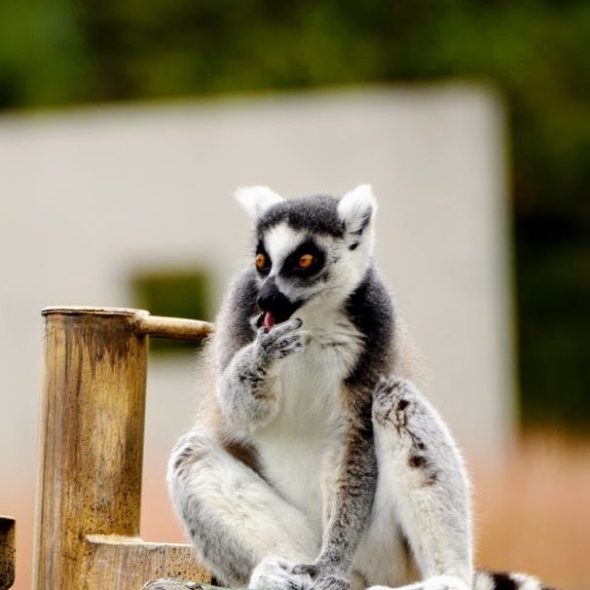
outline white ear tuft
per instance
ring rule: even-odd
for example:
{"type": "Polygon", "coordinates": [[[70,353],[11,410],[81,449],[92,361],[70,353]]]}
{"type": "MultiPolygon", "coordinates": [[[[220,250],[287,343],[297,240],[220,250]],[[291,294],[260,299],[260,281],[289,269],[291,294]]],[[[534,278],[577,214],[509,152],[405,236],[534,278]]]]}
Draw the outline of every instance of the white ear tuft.
{"type": "Polygon", "coordinates": [[[285,200],[279,195],[266,186],[254,186],[252,187],[241,187],[236,190],[234,194],[236,199],[247,213],[254,219],[259,217],[272,206],[285,200]]]}
{"type": "Polygon", "coordinates": [[[359,237],[370,224],[377,210],[377,202],[372,190],[371,185],[365,184],[357,187],[343,196],[338,205],[338,214],[341,220],[344,222],[346,234],[359,237]]]}

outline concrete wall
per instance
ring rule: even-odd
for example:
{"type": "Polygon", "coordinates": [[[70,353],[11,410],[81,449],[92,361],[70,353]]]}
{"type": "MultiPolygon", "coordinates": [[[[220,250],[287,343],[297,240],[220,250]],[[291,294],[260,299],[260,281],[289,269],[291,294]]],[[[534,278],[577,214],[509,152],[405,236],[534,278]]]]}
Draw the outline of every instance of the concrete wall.
{"type": "MultiPolygon", "coordinates": [[[[287,196],[318,192],[340,194],[360,183],[371,182],[379,200],[377,256],[385,279],[394,292],[424,358],[427,375],[425,390],[450,423],[461,443],[474,453],[496,456],[513,434],[513,380],[507,211],[502,109],[496,97],[483,88],[455,85],[423,88],[274,96],[251,100],[110,108],[0,119],[0,354],[2,421],[0,432],[0,474],[11,473],[11,485],[0,488],[0,511],[17,513],[25,522],[32,509],[41,347],[40,308],[54,304],[130,306],[129,278],[136,270],[198,264],[213,273],[218,297],[235,269],[249,262],[248,219],[230,198],[235,186],[262,183],[287,196]]],[[[194,361],[187,357],[154,362],[150,370],[146,493],[161,499],[164,457],[176,436],[189,426],[194,361]]],[[[30,535],[26,522],[22,535],[30,535]]]]}

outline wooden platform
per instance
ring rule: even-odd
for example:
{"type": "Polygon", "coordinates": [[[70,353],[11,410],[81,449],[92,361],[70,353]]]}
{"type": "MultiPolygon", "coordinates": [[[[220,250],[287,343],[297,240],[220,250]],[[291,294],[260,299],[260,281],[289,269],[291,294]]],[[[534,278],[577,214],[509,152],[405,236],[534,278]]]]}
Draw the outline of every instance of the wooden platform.
{"type": "Polygon", "coordinates": [[[0,590],[6,590],[12,586],[14,582],[15,572],[15,520],[9,517],[0,516],[0,590]]]}

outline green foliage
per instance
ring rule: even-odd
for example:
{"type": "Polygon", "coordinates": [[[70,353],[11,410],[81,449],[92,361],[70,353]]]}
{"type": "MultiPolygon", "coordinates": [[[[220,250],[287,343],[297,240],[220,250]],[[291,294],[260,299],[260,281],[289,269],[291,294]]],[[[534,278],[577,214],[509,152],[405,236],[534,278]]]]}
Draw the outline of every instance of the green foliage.
{"type": "Polygon", "coordinates": [[[0,4],[0,108],[22,108],[79,103],[378,82],[467,77],[493,81],[505,93],[510,111],[513,158],[513,183],[523,416],[528,421],[546,421],[551,415],[571,424],[590,424],[590,348],[585,339],[589,317],[590,274],[588,256],[590,222],[590,3],[586,0],[545,1],[537,0],[300,0],[296,2],[207,0],[106,0],[96,3],[56,0],[52,2],[5,0],[0,4]]]}
{"type": "MultiPolygon", "coordinates": [[[[172,270],[165,270],[139,274],[133,278],[131,285],[134,304],[138,308],[147,310],[153,315],[205,320],[210,319],[209,300],[210,282],[207,274],[200,270],[196,269],[172,270]]],[[[154,338],[150,344],[150,350],[154,352],[184,350],[195,351],[195,342],[154,338]]]]}

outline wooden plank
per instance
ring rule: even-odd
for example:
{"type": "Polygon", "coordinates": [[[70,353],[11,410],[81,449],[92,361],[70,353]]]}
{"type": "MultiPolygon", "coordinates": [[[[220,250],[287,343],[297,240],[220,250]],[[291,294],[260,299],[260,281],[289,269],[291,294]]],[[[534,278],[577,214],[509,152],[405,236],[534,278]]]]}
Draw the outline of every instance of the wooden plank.
{"type": "Polygon", "coordinates": [[[164,576],[174,576],[178,578],[210,582],[210,573],[197,562],[190,545],[174,544],[147,543],[138,538],[126,538],[92,535],[87,538],[91,551],[91,556],[87,561],[88,565],[84,575],[85,583],[88,588],[107,588],[111,590],[138,590],[148,580],[164,576]]]}
{"type": "Polygon", "coordinates": [[[15,557],[16,553],[15,546],[15,520],[9,517],[0,516],[0,590],[6,590],[12,586],[14,582],[15,572],[15,557]]]}
{"type": "Polygon", "coordinates": [[[177,579],[164,578],[150,581],[143,586],[141,590],[228,590],[228,589],[210,585],[210,584],[188,581],[177,579]]]}

